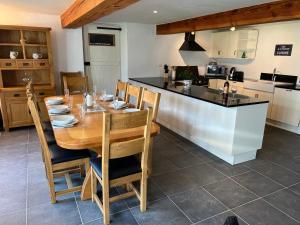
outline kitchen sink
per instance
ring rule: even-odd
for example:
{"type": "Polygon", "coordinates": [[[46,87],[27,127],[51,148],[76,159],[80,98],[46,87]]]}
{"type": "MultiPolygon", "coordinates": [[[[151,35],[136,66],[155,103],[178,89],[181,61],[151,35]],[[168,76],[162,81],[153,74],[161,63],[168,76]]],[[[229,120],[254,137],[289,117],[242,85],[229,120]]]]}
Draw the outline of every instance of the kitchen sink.
{"type": "Polygon", "coordinates": [[[267,80],[244,80],[244,87],[245,89],[249,89],[261,91],[273,93],[274,91],[275,85],[285,84],[289,84],[288,83],[280,82],[275,82],[267,80]]]}

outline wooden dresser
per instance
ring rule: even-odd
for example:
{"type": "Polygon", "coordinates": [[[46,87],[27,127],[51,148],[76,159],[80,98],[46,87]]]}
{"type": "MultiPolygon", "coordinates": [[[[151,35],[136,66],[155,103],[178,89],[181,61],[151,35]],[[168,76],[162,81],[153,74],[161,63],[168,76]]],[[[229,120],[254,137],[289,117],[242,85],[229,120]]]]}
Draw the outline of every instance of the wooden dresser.
{"type": "Polygon", "coordinates": [[[39,106],[42,112],[42,117],[47,118],[47,113],[43,99],[48,96],[55,95],[55,88],[53,64],[50,32],[51,28],[50,28],[15,26],[6,26],[0,25],[0,105],[4,127],[7,132],[11,128],[32,125],[33,123],[27,104],[27,99],[25,91],[25,82],[26,78],[32,79],[39,101],[39,106]],[[17,55],[16,59],[11,59],[12,54],[17,55]],[[13,52],[17,52],[17,54],[11,53],[13,52]]]}

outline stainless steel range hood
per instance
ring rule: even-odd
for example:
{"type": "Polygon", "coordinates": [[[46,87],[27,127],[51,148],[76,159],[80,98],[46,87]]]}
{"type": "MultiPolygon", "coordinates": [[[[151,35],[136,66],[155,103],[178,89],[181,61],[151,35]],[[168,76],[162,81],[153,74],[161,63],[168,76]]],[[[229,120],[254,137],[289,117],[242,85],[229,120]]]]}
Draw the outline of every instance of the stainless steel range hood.
{"type": "Polygon", "coordinates": [[[179,51],[204,51],[206,50],[199,45],[199,44],[195,42],[195,33],[193,33],[187,32],[189,33],[185,33],[185,40],[181,47],[180,47],[179,51]]]}

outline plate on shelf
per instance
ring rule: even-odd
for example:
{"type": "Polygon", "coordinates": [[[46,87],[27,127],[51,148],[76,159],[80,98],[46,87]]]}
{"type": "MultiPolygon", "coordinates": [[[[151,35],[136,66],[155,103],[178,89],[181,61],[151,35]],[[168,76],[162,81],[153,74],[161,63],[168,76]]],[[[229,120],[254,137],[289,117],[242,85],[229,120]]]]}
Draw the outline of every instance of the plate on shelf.
{"type": "Polygon", "coordinates": [[[107,94],[103,96],[100,96],[100,100],[105,101],[112,101],[114,97],[114,95],[108,94],[107,94]]]}

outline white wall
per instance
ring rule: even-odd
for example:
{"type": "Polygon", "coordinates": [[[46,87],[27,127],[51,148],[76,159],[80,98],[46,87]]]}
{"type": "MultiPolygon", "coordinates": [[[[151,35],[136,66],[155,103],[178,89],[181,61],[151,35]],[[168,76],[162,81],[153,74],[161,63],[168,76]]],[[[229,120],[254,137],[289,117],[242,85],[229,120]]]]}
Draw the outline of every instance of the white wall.
{"type": "Polygon", "coordinates": [[[157,57],[155,49],[156,49],[156,31],[154,25],[143,24],[131,23],[127,23],[127,50],[128,54],[127,57],[128,63],[128,77],[140,77],[159,76],[159,68],[157,62],[157,57]]]}
{"type": "Polygon", "coordinates": [[[259,30],[259,35],[256,56],[255,60],[219,60],[220,63],[224,63],[230,66],[236,66],[240,70],[245,71],[245,77],[259,79],[261,71],[262,72],[272,73],[273,69],[277,67],[277,71],[281,74],[290,75],[295,75],[300,76],[300,67],[298,66],[300,57],[300,21],[292,21],[288,22],[285,22],[266,24],[254,26],[251,26],[259,30]],[[293,44],[292,56],[274,56],[275,46],[277,44],[293,44]]]}
{"type": "Polygon", "coordinates": [[[83,60],[82,33],[81,29],[75,29],[71,30],[67,29],[63,30],[61,27],[60,18],[58,15],[51,15],[34,13],[30,13],[18,10],[14,8],[5,6],[0,4],[0,24],[5,25],[15,25],[32,26],[51,27],[52,29],[51,33],[52,41],[54,64],[56,80],[57,90],[60,90],[59,84],[60,86],[59,73],[61,71],[84,71],[83,60]]]}
{"type": "MultiPolygon", "coordinates": [[[[256,57],[254,60],[230,59],[217,59],[218,63],[227,65],[230,67],[235,66],[240,70],[245,72],[245,77],[250,78],[259,79],[261,72],[273,73],[272,72],[275,67],[279,73],[289,75],[300,75],[300,67],[298,66],[300,57],[300,21],[292,21],[288,22],[275,23],[252,26],[251,27],[259,30],[259,36],[256,57]],[[293,51],[291,57],[279,56],[274,56],[275,44],[293,44],[293,51]]],[[[205,53],[186,52],[180,54],[178,50],[184,39],[184,34],[165,35],[157,36],[156,49],[156,54],[157,62],[163,64],[165,63],[171,65],[195,65],[202,66],[208,63],[209,59],[207,58],[212,49],[212,31],[206,31],[202,32],[196,32],[196,36],[197,42],[207,50],[205,53]]]]}

